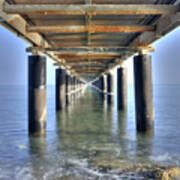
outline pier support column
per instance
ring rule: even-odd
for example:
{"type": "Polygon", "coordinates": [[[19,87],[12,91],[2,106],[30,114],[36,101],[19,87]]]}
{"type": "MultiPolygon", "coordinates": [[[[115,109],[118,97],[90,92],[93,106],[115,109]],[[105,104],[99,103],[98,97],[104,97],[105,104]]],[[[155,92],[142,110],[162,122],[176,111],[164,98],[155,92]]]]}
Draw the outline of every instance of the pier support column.
{"type": "Polygon", "coordinates": [[[105,100],[105,95],[107,94],[105,94],[107,91],[106,87],[107,88],[106,84],[107,84],[106,80],[107,82],[106,77],[107,76],[103,75],[99,78],[99,89],[101,90],[100,94],[100,98],[101,100],[105,100]]]}
{"type": "Polygon", "coordinates": [[[102,92],[101,93],[105,92],[104,91],[104,79],[102,75],[99,79],[99,87],[102,92]]]}
{"type": "Polygon", "coordinates": [[[118,68],[117,71],[117,101],[118,109],[121,110],[126,110],[127,108],[127,90],[128,90],[127,86],[128,88],[127,83],[127,68],[122,66],[123,67],[118,68]]]}
{"type": "Polygon", "coordinates": [[[70,104],[70,95],[71,87],[69,86],[71,86],[70,82],[71,84],[70,80],[70,76],[67,74],[66,75],[66,105],[70,104]]]}
{"type": "Polygon", "coordinates": [[[77,81],[78,81],[76,77],[75,79],[75,91],[76,93],[74,94],[77,94],[77,81]]]}
{"type": "Polygon", "coordinates": [[[103,75],[102,78],[102,84],[103,86],[102,87],[104,88],[100,89],[105,93],[107,93],[107,75],[103,75]]]}
{"type": "Polygon", "coordinates": [[[56,70],[56,109],[57,111],[61,110],[65,107],[66,101],[66,73],[64,69],[59,68],[57,69],[56,70]]]}
{"type": "Polygon", "coordinates": [[[74,102],[75,96],[75,77],[73,75],[72,80],[72,96],[74,102]]]}
{"type": "Polygon", "coordinates": [[[72,98],[72,76],[69,76],[69,99],[71,102],[72,98]]]}
{"type": "Polygon", "coordinates": [[[153,130],[154,113],[153,108],[153,103],[152,76],[151,57],[152,56],[146,55],[139,55],[134,57],[134,70],[135,90],[135,95],[136,113],[137,131],[140,132],[152,132],[153,130]]]}
{"type": "Polygon", "coordinates": [[[107,89],[108,97],[107,95],[108,104],[112,104],[113,103],[114,95],[113,96],[114,88],[114,80],[113,75],[110,71],[107,75],[107,89]]]}
{"type": "Polygon", "coordinates": [[[28,77],[28,122],[29,134],[40,135],[45,134],[46,130],[46,58],[42,56],[35,56],[31,55],[33,56],[29,56],[28,77]]]}

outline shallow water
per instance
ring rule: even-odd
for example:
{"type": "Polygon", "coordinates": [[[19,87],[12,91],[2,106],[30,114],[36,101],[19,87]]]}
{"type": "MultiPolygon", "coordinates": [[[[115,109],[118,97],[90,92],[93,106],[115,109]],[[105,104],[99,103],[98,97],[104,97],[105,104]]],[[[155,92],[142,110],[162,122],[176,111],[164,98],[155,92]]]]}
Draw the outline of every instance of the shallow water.
{"type": "Polygon", "coordinates": [[[50,180],[65,179],[81,180],[88,179],[108,180],[121,179],[142,179],[131,172],[126,173],[122,173],[121,169],[109,169],[105,171],[97,167],[94,162],[105,161],[112,161],[118,160],[125,164],[138,163],[143,163],[163,165],[175,165],[180,166],[180,133],[179,129],[180,125],[180,86],[164,86],[154,86],[155,125],[154,136],[147,136],[137,135],[135,127],[134,97],[132,88],[130,85],[128,96],[128,110],[126,113],[117,111],[116,106],[116,100],[113,106],[107,105],[107,101],[102,99],[96,91],[89,88],[83,93],[79,94],[72,98],[72,104],[67,107],[64,112],[55,113],[55,101],[54,96],[55,92],[54,87],[48,87],[47,133],[46,137],[33,137],[29,138],[27,131],[27,91],[26,87],[0,86],[0,180],[8,180],[12,179],[23,180],[37,180],[46,179],[50,180]]]}

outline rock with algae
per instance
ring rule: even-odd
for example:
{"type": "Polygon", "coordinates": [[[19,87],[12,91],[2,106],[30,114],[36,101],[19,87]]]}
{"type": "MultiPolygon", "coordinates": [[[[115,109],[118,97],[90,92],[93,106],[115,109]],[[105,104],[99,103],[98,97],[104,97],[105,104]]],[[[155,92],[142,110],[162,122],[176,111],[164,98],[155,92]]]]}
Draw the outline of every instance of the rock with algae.
{"type": "Polygon", "coordinates": [[[115,169],[119,169],[121,172],[122,173],[134,172],[137,176],[140,176],[144,178],[142,179],[146,179],[165,180],[178,180],[176,179],[180,178],[180,170],[178,167],[172,166],[161,166],[143,163],[134,163],[126,162],[120,159],[115,159],[104,157],[95,157],[92,161],[93,165],[97,166],[100,170],[106,172],[109,170],[115,169]]]}

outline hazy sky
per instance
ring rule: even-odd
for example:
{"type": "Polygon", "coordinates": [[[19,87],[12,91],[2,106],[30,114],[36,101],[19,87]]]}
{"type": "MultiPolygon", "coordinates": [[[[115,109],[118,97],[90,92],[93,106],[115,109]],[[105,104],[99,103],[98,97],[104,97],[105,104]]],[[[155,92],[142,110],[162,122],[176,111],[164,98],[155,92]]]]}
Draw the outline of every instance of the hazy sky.
{"type": "MultiPolygon", "coordinates": [[[[27,60],[28,62],[27,54],[24,49],[29,45],[1,26],[0,27],[0,85],[23,85],[27,84],[27,60]]],[[[153,71],[153,80],[155,84],[180,84],[180,27],[175,30],[153,44],[156,50],[152,53],[153,59],[152,63],[153,71]]],[[[48,64],[48,69],[47,80],[48,84],[54,84],[54,72],[55,68],[52,66],[52,62],[49,58],[47,62],[48,64]]],[[[133,79],[132,59],[131,59],[128,66],[129,68],[129,82],[132,83],[133,79]]]]}

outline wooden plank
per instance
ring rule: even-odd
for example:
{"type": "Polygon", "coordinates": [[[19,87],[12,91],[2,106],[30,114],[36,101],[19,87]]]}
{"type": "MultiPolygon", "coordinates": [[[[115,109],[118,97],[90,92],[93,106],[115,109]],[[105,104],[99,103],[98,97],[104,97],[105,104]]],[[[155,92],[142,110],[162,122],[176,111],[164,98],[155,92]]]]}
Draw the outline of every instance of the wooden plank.
{"type": "Polygon", "coordinates": [[[65,61],[65,64],[70,64],[68,65],[73,64],[101,64],[99,65],[103,64],[107,64],[110,62],[106,61],[79,61],[75,60],[77,61],[65,61]]]}
{"type": "Polygon", "coordinates": [[[104,71],[102,70],[77,70],[74,72],[83,73],[102,73],[104,71]]]}
{"type": "Polygon", "coordinates": [[[4,3],[4,5],[3,9],[6,13],[17,14],[42,14],[46,15],[50,14],[67,15],[96,15],[148,15],[176,14],[179,10],[179,6],[169,5],[120,5],[70,5],[55,5],[51,4],[45,5],[40,4],[36,5],[10,5],[6,3],[4,3]]]}
{"type": "Polygon", "coordinates": [[[119,52],[120,55],[120,51],[125,50],[138,51],[136,50],[146,49],[150,51],[154,51],[154,48],[151,46],[118,46],[113,48],[113,47],[108,48],[106,47],[95,47],[95,48],[88,46],[84,46],[86,47],[69,48],[50,48],[34,47],[30,47],[26,49],[27,52],[31,52],[35,50],[37,51],[46,52],[53,52],[59,54],[69,53],[70,54],[78,53],[83,54],[83,53],[87,55],[87,53],[91,54],[100,53],[113,53],[117,54],[119,52]]]}
{"type": "Polygon", "coordinates": [[[54,4],[79,4],[83,3],[83,0],[12,0],[17,4],[51,4],[49,3],[54,4]]]}
{"type": "Polygon", "coordinates": [[[137,46],[141,45],[142,46],[146,46],[150,44],[158,39],[159,39],[174,29],[180,25],[180,13],[178,13],[178,14],[170,16],[162,16],[156,23],[156,32],[147,33],[143,33],[139,36],[132,42],[129,43],[130,46],[137,46]]]}
{"type": "Polygon", "coordinates": [[[92,0],[92,3],[97,4],[153,4],[157,1],[155,0],[102,0],[104,1],[100,0],[92,0]]]}
{"type": "Polygon", "coordinates": [[[56,52],[55,51],[56,55],[61,56],[79,56],[77,57],[82,56],[87,57],[91,56],[95,56],[97,57],[102,56],[106,56],[110,57],[108,56],[113,57],[111,56],[115,57],[119,57],[120,55],[120,53],[118,52],[111,52],[113,51],[109,52],[111,51],[107,52],[99,52],[91,51],[87,52],[81,51],[73,52],[75,51],[59,51],[61,52],[56,52]]]}
{"type": "MultiPolygon", "coordinates": [[[[58,36],[46,37],[47,40],[54,41],[71,41],[69,40],[74,41],[80,41],[85,39],[86,37],[85,35],[77,36],[79,35],[75,36],[77,35],[71,36],[73,35],[65,36],[60,36],[56,35],[58,36]]],[[[93,40],[100,40],[98,41],[103,40],[112,40],[114,39],[119,40],[119,41],[124,39],[125,37],[118,35],[120,36],[109,36],[109,35],[107,36],[103,35],[93,36],[91,35],[90,39],[93,40]]]]}
{"type": "MultiPolygon", "coordinates": [[[[13,0],[15,3],[20,4],[51,4],[49,3],[54,4],[81,4],[85,1],[83,0],[13,0]]],[[[156,0],[147,0],[149,1],[145,0],[92,0],[92,3],[97,4],[152,4],[156,2],[156,0]]]]}
{"type": "Polygon", "coordinates": [[[72,70],[73,69],[86,70],[103,70],[104,68],[104,67],[90,66],[85,66],[87,67],[83,66],[70,66],[72,70]]]}
{"type": "Polygon", "coordinates": [[[26,22],[21,16],[17,15],[9,15],[3,12],[2,9],[3,4],[3,0],[0,0],[0,18],[1,16],[2,20],[0,23],[3,26],[14,33],[19,37],[31,44],[35,44],[39,46],[41,46],[43,43],[45,47],[48,47],[48,44],[46,40],[44,40],[42,36],[37,33],[31,34],[26,34],[26,22]]]}
{"type": "Polygon", "coordinates": [[[112,58],[117,57],[119,57],[121,54],[119,52],[115,53],[101,52],[89,52],[91,53],[87,52],[75,52],[71,53],[68,52],[64,53],[60,54],[62,53],[58,54],[55,54],[59,57],[63,57],[61,58],[68,57],[78,57],[76,58],[81,57],[79,58],[84,57],[114,57],[112,58]]]}
{"type": "MultiPolygon", "coordinates": [[[[52,40],[57,38],[67,38],[65,37],[69,38],[67,37],[74,38],[80,38],[78,37],[84,38],[86,37],[86,33],[67,33],[69,34],[65,33],[47,33],[49,34],[45,34],[46,39],[47,38],[50,38],[50,41],[52,37],[52,40]]],[[[94,33],[96,34],[92,34],[92,38],[95,38],[93,39],[97,38],[112,37],[118,38],[119,37],[126,37],[133,33],[129,33],[125,34],[123,33],[94,33]]]]}
{"type": "Polygon", "coordinates": [[[36,51],[49,52],[53,52],[57,54],[55,55],[62,56],[119,56],[120,54],[120,52],[116,51],[111,51],[113,50],[107,51],[99,51],[99,53],[96,49],[96,51],[91,50],[93,51],[82,51],[80,50],[74,51],[70,49],[68,50],[60,50],[56,49],[58,50],[53,49],[55,50],[51,49],[49,51],[47,47],[47,49],[35,48],[27,48],[27,52],[31,52],[35,50],[36,51]]]}
{"type": "Polygon", "coordinates": [[[57,55],[57,57],[61,59],[76,60],[84,60],[89,59],[92,60],[101,59],[105,60],[103,59],[111,60],[115,58],[120,58],[120,55],[119,57],[115,56],[70,56],[66,55],[66,56],[61,55],[57,55]]]}
{"type": "Polygon", "coordinates": [[[26,28],[27,32],[31,32],[48,33],[82,33],[86,32],[93,33],[104,33],[121,32],[151,32],[155,31],[155,27],[153,26],[135,25],[129,25],[111,26],[101,26],[91,25],[88,25],[84,26],[27,26],[26,28]]]}

